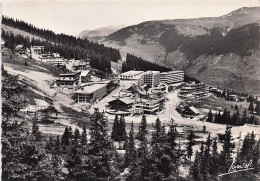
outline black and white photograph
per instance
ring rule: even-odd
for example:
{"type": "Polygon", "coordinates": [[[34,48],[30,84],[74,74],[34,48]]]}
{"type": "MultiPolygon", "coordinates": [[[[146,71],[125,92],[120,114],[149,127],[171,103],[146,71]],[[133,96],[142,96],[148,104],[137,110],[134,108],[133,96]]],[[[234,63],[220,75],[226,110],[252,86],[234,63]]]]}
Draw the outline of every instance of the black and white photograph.
{"type": "Polygon", "coordinates": [[[1,181],[260,181],[260,0],[1,0],[1,168],[1,181]]]}

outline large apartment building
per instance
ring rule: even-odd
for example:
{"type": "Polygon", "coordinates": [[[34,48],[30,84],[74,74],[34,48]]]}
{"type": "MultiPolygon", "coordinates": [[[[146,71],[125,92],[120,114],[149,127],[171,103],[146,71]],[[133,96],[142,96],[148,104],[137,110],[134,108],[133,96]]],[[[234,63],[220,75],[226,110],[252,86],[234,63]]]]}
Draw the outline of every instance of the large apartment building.
{"type": "Polygon", "coordinates": [[[186,99],[189,98],[201,98],[207,96],[209,92],[209,90],[207,86],[205,84],[201,83],[196,84],[195,82],[190,82],[192,83],[186,83],[181,89],[179,93],[178,92],[179,97],[186,99]]]}
{"type": "Polygon", "coordinates": [[[174,71],[164,72],[160,73],[160,82],[163,83],[169,84],[183,82],[184,80],[184,71],[180,70],[172,70],[174,71]]]}
{"type": "Polygon", "coordinates": [[[141,71],[128,71],[126,72],[125,72],[121,74],[120,75],[120,80],[123,81],[128,81],[134,84],[141,86],[144,84],[144,78],[145,72],[141,71]]]}
{"type": "Polygon", "coordinates": [[[147,71],[144,76],[144,83],[150,86],[151,87],[157,87],[159,85],[160,81],[160,72],[158,71],[147,71]]]}
{"type": "MultiPolygon", "coordinates": [[[[145,71],[147,72],[141,71],[131,71],[125,72],[121,74],[120,75],[120,80],[123,81],[128,81],[140,86],[141,86],[145,84],[150,86],[151,87],[157,87],[159,85],[160,81],[160,72],[158,71],[153,71],[149,70],[151,71],[145,71]]],[[[184,79],[178,78],[178,80],[182,81],[184,79]]]]}
{"type": "Polygon", "coordinates": [[[106,95],[107,91],[107,84],[89,84],[75,91],[75,101],[78,103],[92,103],[96,101],[99,101],[106,95]]]}

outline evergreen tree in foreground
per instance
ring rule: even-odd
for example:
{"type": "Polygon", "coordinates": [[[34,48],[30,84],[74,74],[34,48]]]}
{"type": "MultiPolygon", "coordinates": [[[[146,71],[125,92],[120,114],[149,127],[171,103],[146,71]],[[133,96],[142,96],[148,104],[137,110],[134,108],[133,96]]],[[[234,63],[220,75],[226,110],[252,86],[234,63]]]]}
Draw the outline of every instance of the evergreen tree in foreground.
{"type": "Polygon", "coordinates": [[[221,169],[224,173],[227,172],[232,162],[232,158],[231,155],[233,151],[234,146],[231,142],[231,137],[232,139],[231,133],[231,129],[232,127],[228,125],[227,125],[225,133],[224,143],[223,145],[223,149],[221,153],[220,154],[220,162],[222,167],[221,169]]]}
{"type": "Polygon", "coordinates": [[[198,151],[195,153],[195,159],[193,165],[191,167],[190,171],[191,175],[194,180],[195,181],[201,181],[202,179],[201,171],[200,167],[201,169],[200,164],[201,164],[200,161],[200,155],[198,151]]]}
{"type": "Polygon", "coordinates": [[[194,139],[195,137],[195,136],[192,130],[189,132],[189,134],[187,138],[188,142],[186,147],[187,151],[187,155],[188,159],[191,159],[191,157],[193,154],[193,148],[192,148],[195,144],[196,143],[194,139]]]}
{"type": "Polygon", "coordinates": [[[119,139],[119,128],[120,130],[119,125],[118,115],[115,115],[115,118],[113,124],[111,135],[111,139],[116,140],[114,141],[119,141],[120,137],[119,139]]]}
{"type": "Polygon", "coordinates": [[[126,150],[125,157],[125,166],[128,167],[126,166],[131,165],[133,166],[136,161],[137,152],[136,151],[135,145],[134,128],[133,122],[132,120],[130,131],[129,130],[129,135],[126,142],[125,147],[126,147],[125,150],[126,150]]]}
{"type": "Polygon", "coordinates": [[[121,115],[119,122],[119,133],[118,131],[119,137],[119,141],[125,141],[126,137],[126,125],[124,115],[121,115]]]}
{"type": "Polygon", "coordinates": [[[142,117],[141,123],[140,123],[138,132],[136,138],[137,139],[140,141],[144,141],[145,138],[148,133],[147,127],[147,123],[145,114],[143,114],[142,117]]]}
{"type": "Polygon", "coordinates": [[[254,111],[254,108],[253,101],[250,101],[250,104],[248,109],[253,115],[254,111]]]}
{"type": "Polygon", "coordinates": [[[209,122],[213,122],[213,114],[210,108],[207,118],[207,120],[205,121],[209,122]]]}

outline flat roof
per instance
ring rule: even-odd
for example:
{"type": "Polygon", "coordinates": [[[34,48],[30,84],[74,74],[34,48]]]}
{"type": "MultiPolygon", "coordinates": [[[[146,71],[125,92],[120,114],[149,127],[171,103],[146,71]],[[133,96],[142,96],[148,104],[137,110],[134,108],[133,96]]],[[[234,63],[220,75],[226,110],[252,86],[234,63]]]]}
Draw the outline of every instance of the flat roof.
{"type": "Polygon", "coordinates": [[[84,87],[83,86],[83,90],[81,89],[75,91],[75,93],[90,94],[99,89],[103,87],[107,86],[107,84],[91,84],[93,85],[88,85],[84,87]]]}
{"type": "Polygon", "coordinates": [[[146,74],[152,75],[153,74],[160,74],[160,71],[156,71],[148,70],[150,71],[146,71],[146,74]]]}
{"type": "Polygon", "coordinates": [[[166,72],[159,73],[163,75],[165,74],[174,73],[184,73],[184,71],[182,70],[174,70],[166,72]]]}
{"type": "Polygon", "coordinates": [[[128,76],[134,76],[144,73],[144,71],[134,71],[130,70],[132,71],[128,71],[121,74],[119,75],[128,76]]]}
{"type": "Polygon", "coordinates": [[[79,74],[81,72],[72,72],[70,73],[65,73],[59,75],[61,76],[73,76],[79,74]]]}

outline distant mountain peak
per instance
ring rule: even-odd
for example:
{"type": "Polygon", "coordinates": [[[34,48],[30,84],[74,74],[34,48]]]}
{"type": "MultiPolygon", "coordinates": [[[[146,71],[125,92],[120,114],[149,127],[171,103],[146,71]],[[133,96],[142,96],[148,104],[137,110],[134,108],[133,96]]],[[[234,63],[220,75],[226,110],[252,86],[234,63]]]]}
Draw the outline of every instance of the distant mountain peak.
{"type": "Polygon", "coordinates": [[[81,31],[77,37],[81,38],[85,39],[83,38],[96,37],[103,37],[108,35],[120,29],[125,27],[125,25],[109,25],[109,26],[97,28],[93,30],[83,30],[82,33],[81,31]]]}
{"type": "Polygon", "coordinates": [[[249,16],[256,14],[260,11],[260,7],[243,7],[241,8],[240,8],[231,12],[232,13],[229,13],[226,15],[223,16],[236,16],[247,15],[251,15],[249,16]]]}

